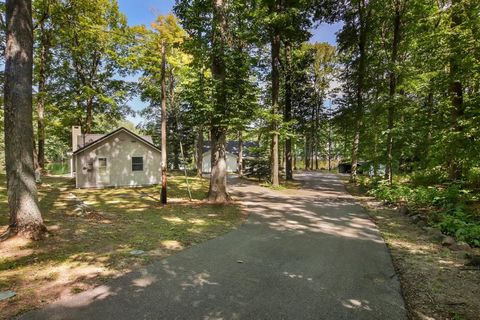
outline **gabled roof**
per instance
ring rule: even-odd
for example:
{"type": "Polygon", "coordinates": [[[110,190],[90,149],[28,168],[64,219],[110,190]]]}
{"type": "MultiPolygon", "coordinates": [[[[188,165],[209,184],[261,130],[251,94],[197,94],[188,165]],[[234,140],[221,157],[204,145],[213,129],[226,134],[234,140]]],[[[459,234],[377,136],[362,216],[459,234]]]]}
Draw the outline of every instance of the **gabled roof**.
{"type": "Polygon", "coordinates": [[[96,145],[104,141],[110,137],[120,132],[124,132],[130,135],[141,142],[151,147],[160,152],[161,152],[161,149],[155,146],[151,141],[151,137],[147,136],[143,137],[138,135],[131,131],[123,127],[121,127],[107,134],[101,135],[91,134],[91,138],[97,137],[97,140],[95,140],[87,144],[87,143],[80,148],[73,152],[74,155],[84,151],[91,148],[96,145]]]}
{"type": "MultiPolygon", "coordinates": [[[[84,147],[102,138],[108,134],[100,134],[94,133],[96,134],[82,134],[77,136],[77,145],[76,149],[79,149],[84,147]]],[[[151,143],[153,143],[152,137],[150,136],[141,136],[143,139],[151,143]]]]}

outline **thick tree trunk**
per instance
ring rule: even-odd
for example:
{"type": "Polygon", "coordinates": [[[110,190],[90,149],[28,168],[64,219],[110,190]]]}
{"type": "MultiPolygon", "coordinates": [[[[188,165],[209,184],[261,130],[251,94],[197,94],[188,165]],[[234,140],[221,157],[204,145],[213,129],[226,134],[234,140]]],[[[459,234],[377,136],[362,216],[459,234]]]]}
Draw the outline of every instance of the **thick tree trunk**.
{"type": "Polygon", "coordinates": [[[227,174],[226,151],[225,147],[226,143],[226,131],[222,128],[212,128],[211,133],[211,140],[212,144],[211,155],[211,179],[208,198],[210,202],[221,203],[228,202],[230,198],[227,192],[227,174]]]}
{"type": "Polygon", "coordinates": [[[5,113],[4,117],[5,125],[5,152],[7,183],[7,190],[10,220],[8,234],[17,234],[32,239],[41,239],[46,231],[38,204],[34,170],[33,147],[34,147],[33,134],[32,100],[33,52],[32,8],[30,0],[7,0],[6,5],[7,28],[5,58],[5,76],[4,97],[5,113]]]}
{"type": "MultiPolygon", "coordinates": [[[[212,46],[212,63],[211,67],[213,79],[216,81],[216,87],[214,101],[214,108],[217,113],[225,112],[227,103],[226,80],[225,50],[226,40],[226,21],[225,4],[224,0],[213,0],[213,23],[212,46]]],[[[210,202],[227,202],[230,198],[227,192],[227,172],[225,147],[226,141],[226,128],[219,121],[218,114],[214,114],[211,119],[211,150],[212,154],[211,158],[212,166],[208,198],[210,202]]]]}
{"type": "Polygon", "coordinates": [[[203,126],[200,126],[198,130],[197,136],[196,153],[196,161],[197,177],[202,177],[203,165],[202,167],[203,159],[203,147],[204,143],[203,130],[203,126]]]}
{"type": "MultiPolygon", "coordinates": [[[[272,67],[271,76],[272,85],[271,89],[272,97],[272,110],[271,110],[273,117],[276,117],[279,107],[279,99],[280,77],[279,69],[280,53],[280,33],[275,29],[272,35],[271,42],[271,63],[272,67]]],[[[278,125],[277,121],[273,118],[271,127],[272,131],[271,148],[271,182],[273,186],[279,186],[279,142],[278,125]]],[[[278,4],[275,4],[275,11],[278,11],[278,4]]]]}
{"type": "Polygon", "coordinates": [[[400,0],[395,1],[395,14],[393,23],[394,27],[392,47],[391,58],[391,69],[389,73],[389,98],[387,122],[388,127],[387,134],[387,148],[385,178],[391,185],[393,177],[393,147],[394,143],[393,138],[395,103],[395,98],[397,83],[397,77],[396,68],[398,52],[398,48],[400,43],[401,29],[401,21],[402,15],[400,5],[400,0]]]}
{"type": "Polygon", "coordinates": [[[239,176],[243,176],[243,140],[242,131],[240,130],[238,134],[238,152],[237,165],[237,169],[239,176]]]}
{"type": "Polygon", "coordinates": [[[461,124],[462,117],[464,116],[465,110],[463,99],[463,87],[462,83],[459,79],[459,74],[462,67],[460,64],[460,58],[462,54],[458,44],[458,34],[455,29],[462,24],[461,8],[460,7],[461,0],[452,0],[451,28],[452,30],[451,48],[453,53],[450,59],[450,85],[449,90],[452,106],[450,116],[452,130],[455,134],[450,146],[448,163],[449,169],[449,178],[452,180],[456,180],[460,178],[462,173],[462,168],[458,154],[463,143],[457,139],[463,135],[463,128],[461,124]]]}
{"type": "MultiPolygon", "coordinates": [[[[292,85],[291,62],[292,58],[291,49],[291,45],[288,41],[285,44],[286,70],[285,75],[285,97],[284,120],[286,123],[290,122],[292,117],[292,85]]],[[[285,142],[285,174],[286,180],[293,180],[292,157],[292,138],[289,136],[287,136],[285,142]]]]}
{"type": "Polygon", "coordinates": [[[161,200],[161,204],[167,204],[167,132],[167,100],[166,77],[166,49],[164,44],[162,44],[161,49],[162,56],[161,69],[161,129],[161,169],[162,177],[161,200]]]}

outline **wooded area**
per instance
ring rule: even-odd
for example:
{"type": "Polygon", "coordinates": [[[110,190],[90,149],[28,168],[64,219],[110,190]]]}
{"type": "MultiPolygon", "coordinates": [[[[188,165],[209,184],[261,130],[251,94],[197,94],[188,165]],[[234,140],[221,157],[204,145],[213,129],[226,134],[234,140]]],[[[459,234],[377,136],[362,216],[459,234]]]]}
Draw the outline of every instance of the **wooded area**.
{"type": "MultiPolygon", "coordinates": [[[[46,170],[46,163],[67,159],[71,125],[81,125],[86,133],[107,132],[122,126],[153,136],[155,144],[162,147],[162,203],[167,199],[167,168],[179,169],[184,166],[199,173],[204,141],[211,141],[212,165],[209,193],[210,202],[228,202],[225,143],[230,140],[247,141],[257,141],[254,163],[275,188],[282,179],[294,180],[294,170],[334,169],[338,161],[351,163],[351,180],[356,182],[359,171],[375,177],[374,185],[395,186],[395,176],[405,176],[428,185],[454,182],[473,192],[480,184],[478,117],[480,90],[480,4],[474,0],[430,1],[420,0],[254,0],[176,1],[173,14],[161,16],[149,26],[130,26],[115,0],[39,0],[33,2],[24,0],[2,3],[2,47],[5,51],[3,127],[5,138],[1,143],[5,153],[12,232],[23,226],[22,215],[30,216],[28,224],[43,225],[36,205],[35,169],[46,170]],[[335,47],[327,43],[309,43],[310,31],[319,23],[343,23],[335,47]],[[134,113],[129,100],[137,95],[149,105],[139,113],[145,121],[135,127],[125,119],[134,113]],[[181,160],[181,149],[185,150],[185,162],[181,160]]],[[[45,227],[35,227],[34,239],[45,227]]],[[[240,159],[239,172],[245,170],[240,159]]]]}

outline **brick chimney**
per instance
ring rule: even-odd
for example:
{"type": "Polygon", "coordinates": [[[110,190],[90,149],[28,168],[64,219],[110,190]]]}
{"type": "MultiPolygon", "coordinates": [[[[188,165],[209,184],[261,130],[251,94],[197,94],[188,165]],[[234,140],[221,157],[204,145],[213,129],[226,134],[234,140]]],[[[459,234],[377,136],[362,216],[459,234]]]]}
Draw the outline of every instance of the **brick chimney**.
{"type": "Polygon", "coordinates": [[[72,152],[75,152],[78,148],[78,140],[80,137],[82,133],[81,128],[80,126],[73,126],[72,129],[72,152]]]}

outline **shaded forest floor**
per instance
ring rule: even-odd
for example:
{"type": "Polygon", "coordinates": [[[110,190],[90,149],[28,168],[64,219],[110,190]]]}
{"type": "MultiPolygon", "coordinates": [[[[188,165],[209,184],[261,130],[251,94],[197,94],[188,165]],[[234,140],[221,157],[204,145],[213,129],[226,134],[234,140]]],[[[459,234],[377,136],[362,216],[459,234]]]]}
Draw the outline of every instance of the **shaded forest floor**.
{"type": "MultiPolygon", "coordinates": [[[[417,225],[412,223],[409,217],[400,213],[396,209],[387,207],[380,202],[371,197],[366,196],[366,190],[355,185],[346,182],[347,189],[368,211],[382,233],[391,253],[393,261],[401,282],[403,294],[411,319],[431,319],[478,319],[480,312],[480,267],[465,267],[466,262],[465,251],[452,251],[442,245],[438,235],[432,236],[417,225]]],[[[472,248],[470,254],[480,254],[479,248],[472,248]]]]}
{"type": "MultiPolygon", "coordinates": [[[[75,294],[100,284],[110,278],[118,276],[156,259],[164,257],[190,246],[210,239],[234,229],[244,221],[245,215],[241,208],[234,204],[224,206],[212,205],[202,202],[208,190],[208,180],[190,177],[193,201],[189,201],[184,177],[174,175],[169,178],[169,190],[170,204],[164,207],[159,206],[159,187],[129,188],[112,188],[99,190],[87,189],[75,189],[73,179],[56,177],[44,177],[43,182],[39,187],[39,200],[44,219],[50,234],[45,240],[34,242],[13,238],[0,243],[0,291],[12,290],[17,293],[15,297],[0,302],[0,319],[7,318],[55,300],[62,296],[75,294]]],[[[8,223],[8,214],[4,174],[0,176],[0,232],[6,231],[8,223]]]]}

